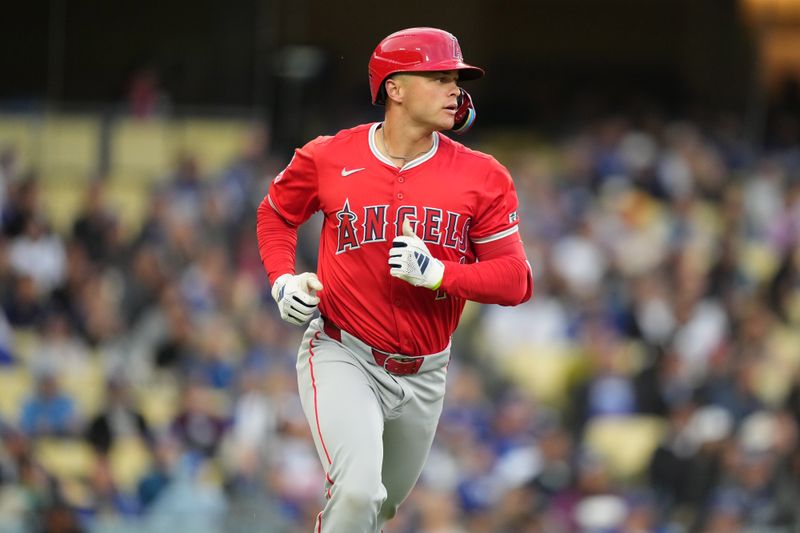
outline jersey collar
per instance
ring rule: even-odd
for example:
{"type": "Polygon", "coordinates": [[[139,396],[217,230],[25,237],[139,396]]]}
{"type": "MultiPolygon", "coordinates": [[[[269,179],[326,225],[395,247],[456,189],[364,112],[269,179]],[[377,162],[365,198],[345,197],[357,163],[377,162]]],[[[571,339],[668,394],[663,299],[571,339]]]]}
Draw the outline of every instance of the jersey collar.
{"type": "MultiPolygon", "coordinates": [[[[373,124],[370,128],[368,137],[370,149],[377,159],[393,168],[397,168],[393,162],[379,151],[375,142],[375,138],[378,127],[382,126],[383,122],[378,122],[373,124]]],[[[407,163],[398,170],[402,171],[408,170],[421,164],[430,159],[436,154],[439,143],[439,137],[435,131],[432,135],[433,142],[430,150],[417,158],[407,163]]]]}

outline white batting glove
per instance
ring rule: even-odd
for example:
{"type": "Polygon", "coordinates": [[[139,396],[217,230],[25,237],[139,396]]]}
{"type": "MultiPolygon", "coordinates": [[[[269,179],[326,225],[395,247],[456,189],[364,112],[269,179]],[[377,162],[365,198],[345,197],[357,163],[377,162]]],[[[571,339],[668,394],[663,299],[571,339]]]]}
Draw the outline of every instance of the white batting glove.
{"type": "Polygon", "coordinates": [[[435,290],[441,285],[445,268],[443,263],[432,256],[425,243],[414,232],[408,218],[405,218],[402,227],[403,235],[395,237],[389,253],[388,263],[390,267],[390,275],[403,280],[414,286],[420,286],[435,290]]]}
{"type": "Polygon", "coordinates": [[[273,299],[277,302],[282,319],[294,325],[302,325],[308,322],[316,310],[320,300],[316,292],[323,289],[323,286],[315,274],[306,272],[298,275],[286,274],[281,275],[274,283],[271,291],[273,299]]]}

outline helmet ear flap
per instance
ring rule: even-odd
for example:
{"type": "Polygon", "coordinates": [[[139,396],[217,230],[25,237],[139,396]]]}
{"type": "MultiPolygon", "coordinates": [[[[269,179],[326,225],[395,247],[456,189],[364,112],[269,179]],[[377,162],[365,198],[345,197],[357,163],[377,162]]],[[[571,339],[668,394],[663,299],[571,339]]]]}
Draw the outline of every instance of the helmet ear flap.
{"type": "Polygon", "coordinates": [[[467,91],[460,87],[460,93],[457,102],[458,106],[456,110],[454,124],[452,131],[458,134],[466,133],[473,126],[476,116],[476,111],[471,97],[467,91]]]}

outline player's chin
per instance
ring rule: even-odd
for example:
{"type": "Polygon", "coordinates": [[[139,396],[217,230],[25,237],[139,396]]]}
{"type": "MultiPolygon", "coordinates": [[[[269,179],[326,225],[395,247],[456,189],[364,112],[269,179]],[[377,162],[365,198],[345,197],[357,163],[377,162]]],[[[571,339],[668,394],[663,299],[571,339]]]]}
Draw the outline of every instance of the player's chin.
{"type": "Polygon", "coordinates": [[[445,131],[453,129],[454,125],[454,116],[449,113],[444,113],[438,118],[436,126],[439,131],[445,131]]]}

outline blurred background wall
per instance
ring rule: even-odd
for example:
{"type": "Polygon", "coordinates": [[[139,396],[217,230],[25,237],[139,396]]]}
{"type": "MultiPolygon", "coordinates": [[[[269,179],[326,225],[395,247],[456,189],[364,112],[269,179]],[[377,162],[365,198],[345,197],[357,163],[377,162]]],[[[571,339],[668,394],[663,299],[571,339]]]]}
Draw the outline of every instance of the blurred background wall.
{"type": "Polygon", "coordinates": [[[332,129],[346,123],[352,113],[371,114],[364,100],[366,62],[377,37],[406,26],[429,24],[446,28],[460,36],[469,59],[486,67],[490,82],[474,86],[482,102],[482,119],[489,125],[559,125],[566,106],[625,106],[634,101],[684,111],[695,107],[744,113],[759,105],[760,84],[767,78],[769,89],[777,93],[796,71],[797,59],[790,37],[797,15],[791,2],[658,0],[589,2],[578,0],[480,2],[467,0],[451,5],[413,1],[399,6],[353,1],[242,1],[231,7],[204,0],[192,3],[114,2],[55,0],[51,2],[11,3],[5,7],[8,26],[2,37],[4,74],[0,98],[18,108],[88,104],[114,105],[123,100],[137,71],[148,70],[157,76],[159,88],[179,107],[206,106],[257,110],[274,122],[277,139],[319,125],[332,129]],[[760,53],[770,57],[759,63],[760,53]]]}

